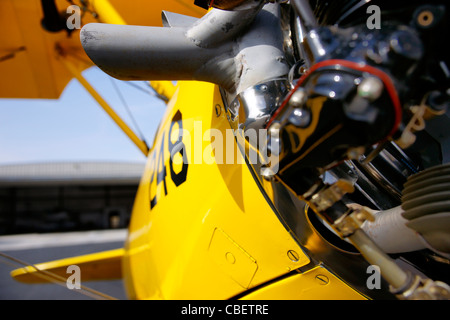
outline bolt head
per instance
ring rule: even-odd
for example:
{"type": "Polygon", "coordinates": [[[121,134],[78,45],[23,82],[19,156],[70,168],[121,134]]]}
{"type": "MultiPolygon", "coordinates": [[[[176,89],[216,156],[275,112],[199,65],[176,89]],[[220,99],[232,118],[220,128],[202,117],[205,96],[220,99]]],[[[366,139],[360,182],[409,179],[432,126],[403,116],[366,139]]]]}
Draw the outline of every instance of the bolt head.
{"type": "Polygon", "coordinates": [[[281,128],[281,124],[277,122],[275,122],[268,128],[268,132],[270,136],[279,136],[279,133],[281,128]]]}
{"type": "Polygon", "coordinates": [[[383,83],[379,78],[373,76],[369,76],[371,77],[364,78],[359,85],[357,90],[358,94],[358,95],[371,101],[373,101],[380,97],[382,93],[384,88],[384,84],[383,83]]]}
{"type": "Polygon", "coordinates": [[[300,259],[299,255],[296,251],[292,250],[289,250],[287,253],[288,256],[290,260],[294,262],[298,262],[300,259]]]}
{"type": "Polygon", "coordinates": [[[294,107],[300,107],[306,102],[307,98],[307,96],[305,91],[303,88],[299,88],[292,94],[289,100],[289,105],[293,106],[294,107]]]}
{"type": "Polygon", "coordinates": [[[320,274],[315,277],[317,281],[320,285],[327,285],[329,282],[329,278],[327,276],[320,274]]]}
{"type": "Polygon", "coordinates": [[[307,109],[295,108],[295,110],[294,108],[289,116],[288,121],[298,127],[306,127],[310,124],[311,118],[311,114],[309,110],[307,109]]]}
{"type": "Polygon", "coordinates": [[[274,177],[275,174],[271,168],[267,167],[262,167],[260,170],[261,175],[264,179],[268,181],[272,181],[274,177]]]}

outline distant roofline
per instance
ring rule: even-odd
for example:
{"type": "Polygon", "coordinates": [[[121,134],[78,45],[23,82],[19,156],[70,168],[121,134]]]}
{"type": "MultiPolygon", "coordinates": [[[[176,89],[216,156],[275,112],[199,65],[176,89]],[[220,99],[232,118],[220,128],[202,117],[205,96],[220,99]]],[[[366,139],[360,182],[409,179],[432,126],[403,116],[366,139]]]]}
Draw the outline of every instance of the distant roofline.
{"type": "Polygon", "coordinates": [[[138,184],[144,172],[145,163],[131,162],[90,161],[68,161],[66,162],[50,162],[28,163],[8,164],[0,165],[0,187],[26,186],[47,185],[64,185],[85,184],[89,185],[96,184],[138,184]]]}

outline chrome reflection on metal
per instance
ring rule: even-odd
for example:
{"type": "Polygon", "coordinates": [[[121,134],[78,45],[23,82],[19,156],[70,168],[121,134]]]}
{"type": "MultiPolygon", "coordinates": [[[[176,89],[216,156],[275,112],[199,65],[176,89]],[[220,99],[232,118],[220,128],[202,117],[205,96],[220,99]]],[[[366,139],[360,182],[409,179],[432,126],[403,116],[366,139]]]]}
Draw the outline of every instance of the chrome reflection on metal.
{"type": "Polygon", "coordinates": [[[382,150],[379,153],[372,161],[367,163],[363,162],[360,169],[373,179],[384,189],[389,193],[390,193],[400,200],[402,194],[403,184],[409,176],[419,171],[417,165],[393,142],[391,142],[382,150]]]}
{"type": "Polygon", "coordinates": [[[307,67],[311,66],[312,62],[312,58],[308,55],[308,53],[306,49],[306,44],[305,37],[307,33],[307,31],[304,25],[299,17],[296,17],[294,24],[293,30],[296,48],[296,49],[299,54],[300,58],[304,60],[307,67]]]}
{"type": "Polygon", "coordinates": [[[339,179],[353,179],[355,188],[365,199],[369,201],[372,207],[378,210],[386,210],[399,205],[402,194],[403,184],[409,176],[419,171],[418,165],[411,159],[393,142],[388,142],[383,147],[383,149],[377,150],[377,154],[370,159],[368,158],[374,151],[369,151],[358,160],[348,160],[341,164],[327,171],[325,177],[327,182],[333,182],[339,179]]]}
{"type": "Polygon", "coordinates": [[[306,127],[310,124],[311,120],[311,112],[307,109],[295,108],[289,116],[288,121],[298,127],[302,127],[302,128],[306,127]]]}
{"type": "Polygon", "coordinates": [[[262,129],[264,125],[273,112],[280,106],[284,98],[288,93],[291,87],[287,79],[277,79],[250,87],[239,94],[229,106],[228,110],[231,122],[234,129],[240,129],[244,130],[253,129],[257,130],[262,129]]]}

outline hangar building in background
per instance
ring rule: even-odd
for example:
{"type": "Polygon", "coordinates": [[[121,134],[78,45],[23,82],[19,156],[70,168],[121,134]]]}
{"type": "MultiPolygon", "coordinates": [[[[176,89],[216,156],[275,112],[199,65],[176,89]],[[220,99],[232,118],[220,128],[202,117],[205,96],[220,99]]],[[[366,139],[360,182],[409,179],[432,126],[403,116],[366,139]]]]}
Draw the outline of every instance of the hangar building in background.
{"type": "Polygon", "coordinates": [[[128,225],[137,189],[145,167],[144,163],[79,162],[64,162],[62,163],[47,163],[0,165],[0,234],[30,232],[44,232],[115,228],[123,228],[128,225]]]}

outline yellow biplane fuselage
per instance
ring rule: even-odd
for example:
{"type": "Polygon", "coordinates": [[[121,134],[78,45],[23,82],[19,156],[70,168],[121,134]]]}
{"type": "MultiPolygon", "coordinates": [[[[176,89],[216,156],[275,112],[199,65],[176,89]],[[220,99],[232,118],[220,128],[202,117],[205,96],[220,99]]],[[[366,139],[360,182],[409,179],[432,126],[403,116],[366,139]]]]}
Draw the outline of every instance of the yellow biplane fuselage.
{"type": "MultiPolygon", "coordinates": [[[[194,81],[184,81],[177,84],[176,90],[169,102],[148,156],[146,167],[137,194],[124,249],[36,265],[39,270],[51,271],[66,276],[64,267],[70,264],[79,264],[82,270],[110,270],[106,272],[97,272],[91,277],[85,272],[86,279],[93,280],[122,277],[130,299],[136,299],[364,299],[365,297],[346,284],[322,264],[312,261],[304,248],[321,250],[323,241],[314,233],[308,235],[307,246],[300,245],[294,234],[279,215],[272,201],[271,186],[257,178],[245,160],[238,142],[230,132],[231,126],[218,85],[194,81]],[[222,141],[218,140],[217,132],[221,133],[222,141]],[[219,146],[227,147],[226,154],[219,146]]],[[[77,77],[81,81],[81,67],[71,65],[70,60],[75,58],[70,51],[79,51],[57,39],[58,50],[50,55],[63,74],[77,77]],[[69,68],[64,69],[62,62],[69,68]]],[[[170,1],[164,4],[166,9],[188,14],[198,13],[200,9],[182,1],[170,1]]],[[[32,275],[38,273],[34,267],[14,270],[11,275],[19,281],[36,282],[32,275]]],[[[134,16],[122,2],[112,1],[128,24],[134,16]]],[[[141,1],[133,4],[132,9],[158,7],[158,13],[160,4],[141,1]]],[[[106,0],[98,0],[96,8],[107,13],[111,8],[106,0]]],[[[141,10],[134,22],[147,17],[147,10],[141,10]]],[[[108,15],[100,15],[100,19],[110,23],[108,15]]],[[[40,16],[39,8],[35,8],[36,22],[40,16]]],[[[56,43],[51,43],[53,51],[56,43]]],[[[10,93],[2,92],[3,97],[10,93]]]]}
{"type": "MultiPolygon", "coordinates": [[[[122,265],[126,287],[130,298],[143,299],[226,299],[238,296],[254,299],[358,299],[363,297],[345,284],[326,269],[318,266],[308,267],[310,260],[285,226],[277,217],[242,156],[233,135],[231,143],[234,153],[234,164],[224,160],[223,154],[210,146],[219,146],[211,136],[211,129],[218,129],[225,138],[230,126],[218,87],[204,82],[181,82],[168,106],[156,136],[137,195],[129,228],[122,265]],[[181,136],[189,162],[176,164],[176,156],[181,157],[181,153],[170,156],[171,147],[181,136]],[[319,275],[328,280],[324,284],[319,275]],[[202,148],[198,149],[199,138],[202,148]],[[181,126],[183,134],[179,134],[181,126]]],[[[227,138],[228,150],[230,152],[230,142],[227,138]]]]}

